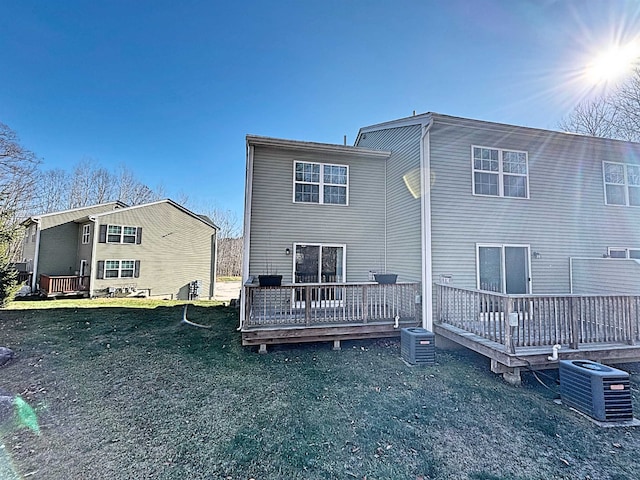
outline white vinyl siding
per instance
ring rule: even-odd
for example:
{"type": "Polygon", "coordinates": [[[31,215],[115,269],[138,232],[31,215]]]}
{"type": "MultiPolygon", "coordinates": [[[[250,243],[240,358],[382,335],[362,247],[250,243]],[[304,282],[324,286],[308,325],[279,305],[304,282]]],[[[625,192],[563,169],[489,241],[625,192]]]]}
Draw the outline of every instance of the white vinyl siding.
{"type": "Polygon", "coordinates": [[[507,150],[477,146],[472,146],[473,195],[496,196],[518,198],[529,198],[528,171],[528,153],[523,151],[507,150]]]}
{"type": "Polygon", "coordinates": [[[603,162],[603,174],[605,197],[605,204],[610,205],[633,206],[640,206],[640,166],[622,163],[607,162],[603,162]]]}
{"type": "Polygon", "coordinates": [[[313,203],[339,205],[348,205],[348,167],[344,165],[337,165],[296,161],[294,168],[294,186],[293,199],[294,203],[313,203]]]}
{"type": "Polygon", "coordinates": [[[640,248],[613,247],[608,247],[608,253],[609,257],[614,258],[639,259],[640,259],[640,248]]]}

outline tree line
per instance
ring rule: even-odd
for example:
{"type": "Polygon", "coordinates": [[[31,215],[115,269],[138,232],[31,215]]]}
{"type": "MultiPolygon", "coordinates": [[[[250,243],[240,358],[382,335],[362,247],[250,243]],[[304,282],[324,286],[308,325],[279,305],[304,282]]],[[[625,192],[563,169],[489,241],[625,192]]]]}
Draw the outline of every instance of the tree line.
{"type": "MultiPolygon", "coordinates": [[[[15,277],[11,263],[18,259],[21,247],[20,223],[29,216],[71,209],[117,200],[132,206],[167,198],[163,185],[152,188],[140,181],[128,167],[121,165],[112,170],[105,168],[90,158],[81,159],[70,170],[60,169],[43,169],[43,164],[36,154],[23,146],[16,132],[0,121],[0,305],[10,296],[15,288],[15,277]]],[[[197,213],[207,215],[219,228],[218,275],[241,275],[242,250],[241,226],[237,216],[233,211],[207,206],[196,209],[187,195],[179,194],[175,201],[197,213]]]]}

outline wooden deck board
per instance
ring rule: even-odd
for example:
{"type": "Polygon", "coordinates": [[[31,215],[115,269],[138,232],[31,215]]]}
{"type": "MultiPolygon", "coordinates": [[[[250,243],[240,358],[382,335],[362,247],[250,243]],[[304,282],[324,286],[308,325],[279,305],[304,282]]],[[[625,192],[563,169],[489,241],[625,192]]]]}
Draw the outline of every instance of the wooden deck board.
{"type": "MultiPolygon", "coordinates": [[[[530,367],[534,369],[557,368],[557,361],[549,361],[547,357],[552,354],[552,346],[522,347],[517,347],[515,354],[508,353],[502,344],[488,340],[482,337],[453,326],[444,324],[435,324],[434,333],[483,355],[496,362],[510,368],[530,367]]],[[[620,363],[635,362],[640,361],[640,346],[619,343],[603,342],[597,343],[580,344],[577,349],[572,349],[565,345],[558,351],[559,359],[565,360],[586,359],[599,362],[620,363]]]]}
{"type": "Polygon", "coordinates": [[[323,326],[306,327],[300,326],[248,328],[242,330],[242,344],[246,346],[250,345],[294,343],[375,338],[393,337],[399,336],[401,328],[416,326],[416,321],[412,322],[400,322],[399,328],[395,328],[392,322],[360,324],[334,324],[323,326]]]}

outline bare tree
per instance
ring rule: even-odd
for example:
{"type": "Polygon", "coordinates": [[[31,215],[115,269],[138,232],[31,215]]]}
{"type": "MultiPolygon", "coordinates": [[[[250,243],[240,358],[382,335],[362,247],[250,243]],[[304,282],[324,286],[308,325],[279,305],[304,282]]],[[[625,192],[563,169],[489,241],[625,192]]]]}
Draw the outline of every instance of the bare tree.
{"type": "Polygon", "coordinates": [[[117,198],[121,201],[129,205],[137,205],[150,202],[159,199],[158,194],[147,186],[136,179],[132,171],[124,165],[121,165],[118,172],[116,184],[117,182],[118,193],[117,198]]]}
{"type": "Polygon", "coordinates": [[[241,226],[237,213],[229,209],[223,209],[216,207],[205,209],[205,214],[210,218],[219,229],[218,234],[218,249],[217,272],[218,276],[240,276],[242,270],[243,242],[241,226]]]}
{"type": "Polygon", "coordinates": [[[11,298],[16,289],[15,272],[12,264],[20,245],[20,237],[17,233],[18,222],[28,209],[34,194],[35,187],[36,171],[39,161],[33,153],[22,146],[16,133],[4,124],[0,123],[0,307],[4,304],[7,299],[11,298]]]}
{"type": "Polygon", "coordinates": [[[243,242],[242,236],[237,238],[221,238],[218,242],[218,249],[217,272],[217,276],[240,276],[242,272],[243,242]]]}
{"type": "Polygon", "coordinates": [[[60,169],[44,170],[38,174],[37,182],[38,186],[38,200],[32,213],[48,213],[63,209],[68,205],[69,201],[68,197],[70,189],[69,180],[69,174],[64,170],[60,169]]]}
{"type": "Polygon", "coordinates": [[[560,121],[558,126],[563,130],[593,136],[634,141],[640,140],[640,69],[635,69],[632,76],[609,95],[602,95],[578,104],[570,114],[560,121]]]}
{"type": "Polygon", "coordinates": [[[29,151],[20,144],[17,134],[6,125],[0,122],[0,211],[11,212],[11,216],[5,218],[5,222],[12,223],[22,216],[29,207],[29,205],[35,194],[36,174],[39,161],[33,152],[29,151]]]}
{"type": "Polygon", "coordinates": [[[241,236],[241,226],[237,214],[233,210],[227,209],[226,210],[216,207],[214,207],[204,211],[206,215],[213,220],[214,224],[220,229],[218,234],[220,238],[236,238],[241,236]]]}

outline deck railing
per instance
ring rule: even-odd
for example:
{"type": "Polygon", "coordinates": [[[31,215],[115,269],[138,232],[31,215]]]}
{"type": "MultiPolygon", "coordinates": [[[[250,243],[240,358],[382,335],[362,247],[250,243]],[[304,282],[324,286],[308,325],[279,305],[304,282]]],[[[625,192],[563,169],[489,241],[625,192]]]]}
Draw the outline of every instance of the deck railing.
{"type": "Polygon", "coordinates": [[[277,287],[261,287],[257,285],[247,285],[245,291],[245,309],[246,313],[242,328],[304,326],[325,326],[334,324],[365,324],[374,322],[419,321],[421,314],[421,305],[419,301],[419,283],[400,283],[388,285],[373,283],[336,283],[324,284],[306,283],[284,285],[277,287]]]}
{"type": "Polygon", "coordinates": [[[41,274],[40,277],[40,291],[46,295],[65,294],[85,292],[89,290],[89,276],[52,276],[41,274]]]}
{"type": "Polygon", "coordinates": [[[435,319],[437,323],[448,324],[493,341],[504,344],[508,353],[515,353],[515,347],[567,345],[576,350],[579,344],[610,342],[634,345],[640,341],[640,296],[618,295],[508,295],[486,291],[457,288],[439,283],[435,319]]]}
{"type": "Polygon", "coordinates": [[[32,273],[28,272],[21,272],[20,270],[17,274],[16,279],[18,284],[22,284],[31,285],[32,273]]]}

